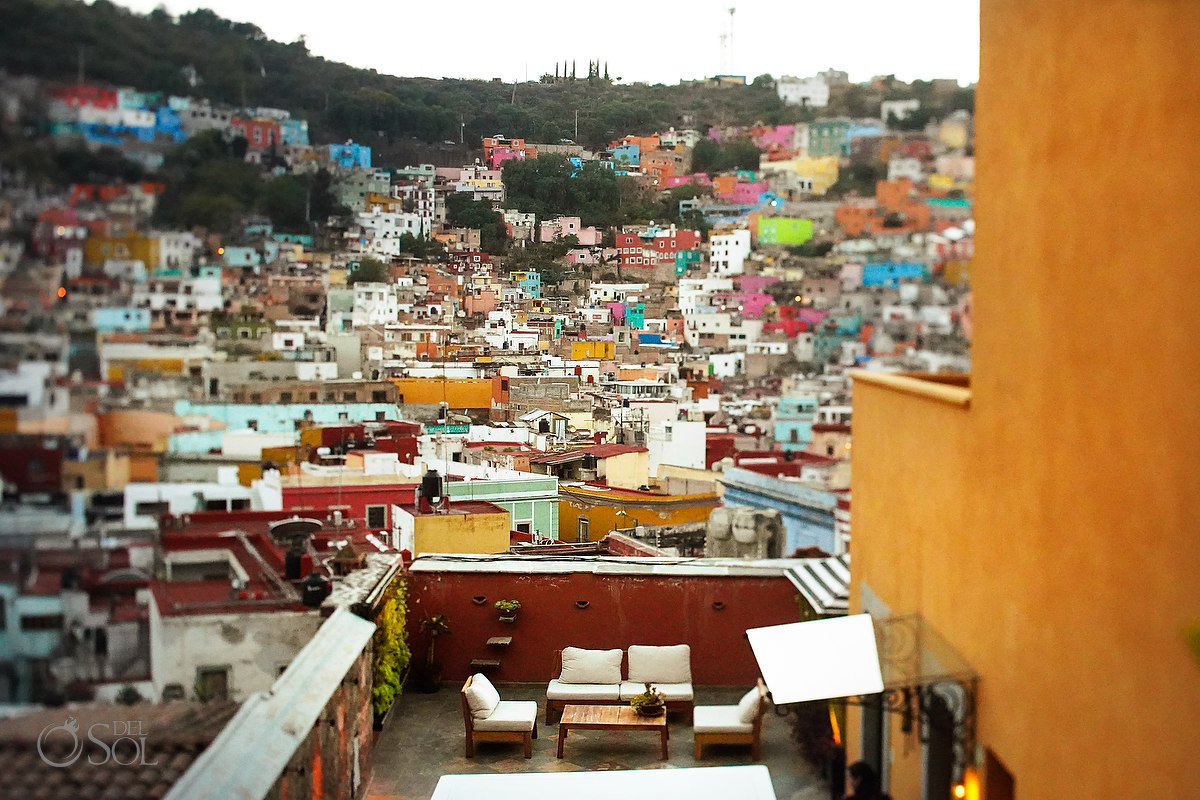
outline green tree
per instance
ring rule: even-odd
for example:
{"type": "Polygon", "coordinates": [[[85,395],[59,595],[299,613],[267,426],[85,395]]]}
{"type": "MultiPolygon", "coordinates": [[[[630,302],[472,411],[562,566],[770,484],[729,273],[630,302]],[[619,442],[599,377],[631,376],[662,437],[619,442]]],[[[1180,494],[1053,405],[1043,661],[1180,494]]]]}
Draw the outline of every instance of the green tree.
{"type": "Polygon", "coordinates": [[[263,189],[260,204],[260,208],[272,221],[277,229],[290,232],[305,232],[309,229],[306,217],[306,201],[309,188],[303,178],[291,175],[281,175],[268,182],[263,189]]]}
{"type": "Polygon", "coordinates": [[[465,193],[452,193],[446,199],[447,219],[451,226],[480,229],[481,249],[493,255],[502,254],[506,246],[508,235],[502,216],[494,210],[489,202],[482,200],[474,200],[465,193]]]}
{"type": "Polygon", "coordinates": [[[376,258],[366,257],[359,262],[359,266],[348,276],[347,283],[351,285],[359,282],[370,283],[391,283],[390,267],[376,258]]]}

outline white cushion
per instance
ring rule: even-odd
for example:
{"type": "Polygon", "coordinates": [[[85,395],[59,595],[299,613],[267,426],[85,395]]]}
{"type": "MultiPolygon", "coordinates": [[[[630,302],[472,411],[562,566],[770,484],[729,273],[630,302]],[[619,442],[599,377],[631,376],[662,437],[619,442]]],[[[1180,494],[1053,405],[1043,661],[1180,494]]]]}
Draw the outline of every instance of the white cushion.
{"type": "Polygon", "coordinates": [[[472,725],[475,731],[532,731],[535,724],[538,712],[538,704],[534,701],[500,701],[492,712],[490,716],[485,719],[475,719],[472,725]]]}
{"type": "Polygon", "coordinates": [[[466,688],[464,692],[470,709],[475,720],[487,719],[494,711],[501,702],[498,692],[486,677],[482,673],[478,673],[473,676],[470,686],[466,688]]]}
{"type": "Polygon", "coordinates": [[[695,733],[751,733],[753,729],[753,724],[741,722],[738,713],[738,706],[698,706],[694,708],[693,725],[695,733]]]}
{"type": "MultiPolygon", "coordinates": [[[[668,702],[689,701],[694,697],[693,688],[690,683],[677,683],[673,684],[665,683],[652,683],[653,688],[660,692],[668,702]]],[[[644,693],[645,689],[644,683],[637,683],[630,681],[620,683],[620,699],[629,700],[636,695],[644,693]]]]}
{"type": "Polygon", "coordinates": [[[759,708],[759,689],[755,687],[745,694],[737,704],[738,716],[741,722],[751,724],[757,715],[759,708]]]}
{"type": "Polygon", "coordinates": [[[689,683],[691,679],[690,666],[690,647],[685,644],[671,646],[651,646],[631,645],[628,649],[629,681],[641,683],[645,682],[671,684],[689,683]]]}
{"type": "Polygon", "coordinates": [[[557,679],[550,681],[547,690],[547,700],[567,700],[618,701],[620,697],[620,684],[569,684],[557,679]]]}
{"type": "Polygon", "coordinates": [[[622,653],[621,649],[601,650],[593,650],[571,647],[567,647],[562,652],[562,668],[559,680],[564,683],[575,684],[618,684],[621,680],[621,667],[622,653]]]}

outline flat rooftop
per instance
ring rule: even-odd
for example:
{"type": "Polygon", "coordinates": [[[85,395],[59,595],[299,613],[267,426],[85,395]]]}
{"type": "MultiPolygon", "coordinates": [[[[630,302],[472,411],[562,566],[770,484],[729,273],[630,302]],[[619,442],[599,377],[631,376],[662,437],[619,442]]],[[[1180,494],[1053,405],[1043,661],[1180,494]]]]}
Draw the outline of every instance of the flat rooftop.
{"type": "MultiPolygon", "coordinates": [[[[642,732],[574,731],[567,740],[564,759],[556,758],[558,724],[544,724],[546,684],[497,684],[503,700],[534,700],[539,703],[538,738],[533,741],[533,758],[525,759],[520,744],[501,742],[478,742],[472,759],[464,757],[464,731],[458,683],[443,683],[439,692],[425,695],[407,688],[393,708],[376,743],[366,800],[423,800],[431,796],[442,774],[502,774],[506,773],[654,769],[762,764],[768,768],[778,800],[827,800],[830,792],[822,780],[800,757],[796,744],[792,741],[790,720],[768,709],[763,722],[761,759],[752,762],[748,746],[706,745],[702,761],[693,759],[693,730],[683,715],[672,714],[668,720],[670,732],[669,759],[660,760],[658,736],[642,732]]],[[[735,704],[748,687],[696,687],[696,705],[735,704]]]]}

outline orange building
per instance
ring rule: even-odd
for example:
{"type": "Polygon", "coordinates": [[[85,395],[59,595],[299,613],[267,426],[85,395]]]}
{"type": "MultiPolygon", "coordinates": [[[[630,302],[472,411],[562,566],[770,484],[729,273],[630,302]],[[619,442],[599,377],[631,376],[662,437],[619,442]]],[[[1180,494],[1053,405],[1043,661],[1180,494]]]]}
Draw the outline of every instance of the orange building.
{"type": "Polygon", "coordinates": [[[402,404],[435,405],[445,402],[453,409],[490,409],[493,397],[493,379],[451,379],[435,377],[433,378],[394,378],[390,380],[397,386],[400,395],[397,402],[402,404]]]}
{"type": "Polygon", "coordinates": [[[99,266],[109,259],[132,260],[141,260],[151,271],[159,266],[159,237],[148,237],[136,232],[130,232],[119,236],[112,236],[93,234],[84,242],[84,263],[90,266],[99,266]]]}
{"type": "Polygon", "coordinates": [[[639,525],[654,526],[706,521],[713,508],[720,504],[720,497],[715,493],[673,495],[586,484],[567,487],[560,484],[559,521],[559,538],[566,542],[598,541],[613,530],[635,528],[639,525]]]}
{"type": "Polygon", "coordinates": [[[1200,468],[1200,379],[1194,365],[1200,333],[1200,293],[1189,265],[1200,248],[1200,227],[1158,225],[1200,198],[1200,107],[1175,102],[1180,86],[1200,84],[1200,5],[1191,0],[1105,4],[1101,14],[1080,14],[1077,4],[1039,0],[982,0],[982,54],[976,118],[978,239],[971,272],[974,323],[971,376],[954,379],[859,373],[855,382],[851,607],[881,619],[907,616],[921,621],[921,654],[939,653],[926,670],[953,669],[963,678],[910,696],[914,717],[851,709],[847,757],[877,762],[894,798],[948,798],[961,773],[965,798],[1038,800],[1051,797],[1122,798],[1191,797],[1200,790],[1200,468]],[[1123,334],[1096,348],[1095,331],[1118,318],[1166,323],[1122,326],[1123,334]],[[1093,141],[1096,129],[1108,131],[1103,147],[1093,141]],[[1180,168],[1163,169],[1164,153],[1180,168]],[[1150,240],[1129,231],[1153,230],[1150,240]]]}

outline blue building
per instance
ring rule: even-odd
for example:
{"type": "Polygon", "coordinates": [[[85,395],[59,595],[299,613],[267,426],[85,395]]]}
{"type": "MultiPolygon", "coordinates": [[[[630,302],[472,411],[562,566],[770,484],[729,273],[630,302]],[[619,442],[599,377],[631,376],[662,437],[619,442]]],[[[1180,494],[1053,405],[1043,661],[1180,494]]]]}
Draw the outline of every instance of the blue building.
{"type": "Polygon", "coordinates": [[[798,451],[805,450],[812,440],[812,426],[815,418],[818,401],[816,396],[808,395],[796,397],[781,397],[777,403],[774,430],[774,438],[785,451],[798,451]]]}
{"type": "Polygon", "coordinates": [[[725,470],[720,480],[725,487],[723,501],[727,505],[740,505],[780,511],[785,529],[785,543],[782,553],[789,554],[800,548],[817,547],[829,554],[839,555],[839,540],[837,535],[835,516],[838,494],[805,486],[794,480],[787,480],[768,476],[744,469],[733,467],[725,470]]]}
{"type": "Polygon", "coordinates": [[[225,266],[236,267],[250,267],[259,265],[263,262],[261,255],[257,249],[253,247],[243,246],[225,246],[222,255],[225,266]]]}
{"type": "Polygon", "coordinates": [[[348,168],[356,167],[371,168],[371,147],[357,144],[350,142],[343,144],[329,144],[329,160],[337,166],[348,168]]]}
{"type": "Polygon", "coordinates": [[[612,159],[615,165],[636,166],[640,165],[640,146],[637,144],[623,144],[612,149],[612,159]]]}
{"type": "Polygon", "coordinates": [[[302,145],[307,146],[309,142],[308,126],[306,120],[292,119],[291,118],[280,121],[279,125],[280,131],[280,137],[283,143],[291,145],[302,145]]]}
{"type": "Polygon", "coordinates": [[[862,274],[862,283],[863,287],[885,286],[891,288],[897,288],[900,280],[911,279],[928,280],[928,267],[923,264],[911,262],[882,262],[864,264],[862,274]]]}
{"type": "Polygon", "coordinates": [[[98,333],[125,332],[144,332],[150,330],[151,316],[149,308],[119,307],[117,308],[95,308],[92,313],[92,324],[98,333]]]}
{"type": "Polygon", "coordinates": [[[632,330],[643,330],[645,327],[645,306],[644,302],[636,302],[626,301],[626,326],[632,330]]]}
{"type": "MultiPolygon", "coordinates": [[[[180,399],[175,405],[176,416],[195,415],[205,416],[224,423],[226,430],[254,429],[260,432],[280,433],[296,431],[298,422],[308,420],[317,426],[388,420],[401,420],[400,409],[395,403],[379,402],[331,402],[293,403],[277,405],[262,403],[196,403],[180,399]]],[[[175,434],[171,436],[172,446],[185,447],[189,434],[175,434]]],[[[202,440],[203,436],[195,436],[195,440],[202,440]]],[[[199,434],[213,433],[200,430],[199,434]]]]}

